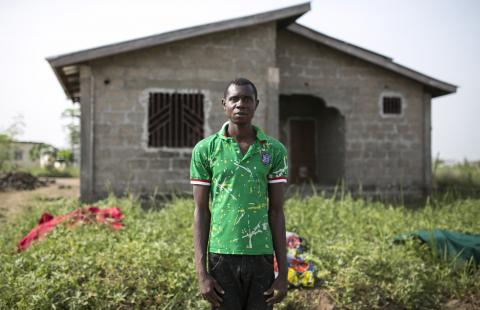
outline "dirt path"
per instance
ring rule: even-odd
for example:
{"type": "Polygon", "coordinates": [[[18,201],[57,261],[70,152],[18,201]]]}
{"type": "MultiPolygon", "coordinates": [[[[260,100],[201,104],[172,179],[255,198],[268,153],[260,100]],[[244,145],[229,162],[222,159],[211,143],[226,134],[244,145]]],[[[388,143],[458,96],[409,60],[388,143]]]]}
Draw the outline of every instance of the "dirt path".
{"type": "Polygon", "coordinates": [[[37,199],[55,199],[60,197],[71,198],[79,198],[79,178],[56,178],[54,183],[46,187],[41,187],[34,190],[0,192],[0,221],[10,218],[37,199]]]}

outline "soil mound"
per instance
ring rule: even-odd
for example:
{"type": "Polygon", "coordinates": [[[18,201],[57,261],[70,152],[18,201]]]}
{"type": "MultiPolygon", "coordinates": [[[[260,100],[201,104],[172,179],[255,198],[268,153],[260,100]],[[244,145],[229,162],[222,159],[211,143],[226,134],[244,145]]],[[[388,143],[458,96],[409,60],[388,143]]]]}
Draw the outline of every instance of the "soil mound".
{"type": "Polygon", "coordinates": [[[9,172],[4,174],[0,174],[0,191],[15,190],[32,190],[42,186],[47,186],[50,182],[47,180],[42,180],[29,173],[23,172],[9,172]]]}

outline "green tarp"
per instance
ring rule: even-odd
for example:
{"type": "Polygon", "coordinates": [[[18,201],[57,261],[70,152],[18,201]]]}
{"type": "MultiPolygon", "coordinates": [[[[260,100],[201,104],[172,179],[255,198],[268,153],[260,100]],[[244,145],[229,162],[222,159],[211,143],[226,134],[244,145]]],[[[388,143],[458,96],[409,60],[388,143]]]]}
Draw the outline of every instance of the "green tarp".
{"type": "Polygon", "coordinates": [[[466,261],[473,259],[473,264],[480,265],[480,234],[468,234],[439,229],[434,229],[432,230],[418,230],[411,233],[403,234],[395,236],[394,241],[399,242],[412,237],[418,238],[429,245],[432,249],[436,249],[438,255],[444,258],[454,259],[458,257],[459,260],[466,261]]]}

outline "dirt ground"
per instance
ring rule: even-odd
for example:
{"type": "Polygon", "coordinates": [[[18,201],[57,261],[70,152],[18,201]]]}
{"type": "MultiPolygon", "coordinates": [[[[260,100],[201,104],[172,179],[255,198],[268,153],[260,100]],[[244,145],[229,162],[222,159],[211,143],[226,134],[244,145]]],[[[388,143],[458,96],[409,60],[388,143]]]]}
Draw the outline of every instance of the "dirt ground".
{"type": "Polygon", "coordinates": [[[44,200],[57,199],[62,197],[79,199],[80,189],[80,183],[78,178],[56,178],[54,183],[47,186],[38,188],[34,190],[0,192],[0,219],[8,219],[13,217],[17,213],[27,206],[32,204],[36,200],[44,200]]]}

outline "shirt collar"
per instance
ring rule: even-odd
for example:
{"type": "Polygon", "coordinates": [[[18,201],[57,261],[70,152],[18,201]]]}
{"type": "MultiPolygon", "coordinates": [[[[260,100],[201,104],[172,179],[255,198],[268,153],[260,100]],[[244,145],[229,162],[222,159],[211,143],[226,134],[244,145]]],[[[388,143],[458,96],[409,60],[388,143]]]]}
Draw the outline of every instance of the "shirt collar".
{"type": "MultiPolygon", "coordinates": [[[[258,127],[252,124],[253,127],[256,132],[256,138],[261,142],[259,143],[264,144],[266,142],[267,138],[266,134],[258,127]]],[[[229,138],[226,131],[229,123],[229,121],[228,121],[223,124],[221,129],[220,130],[217,134],[220,138],[225,139],[225,140],[229,138]]]]}

